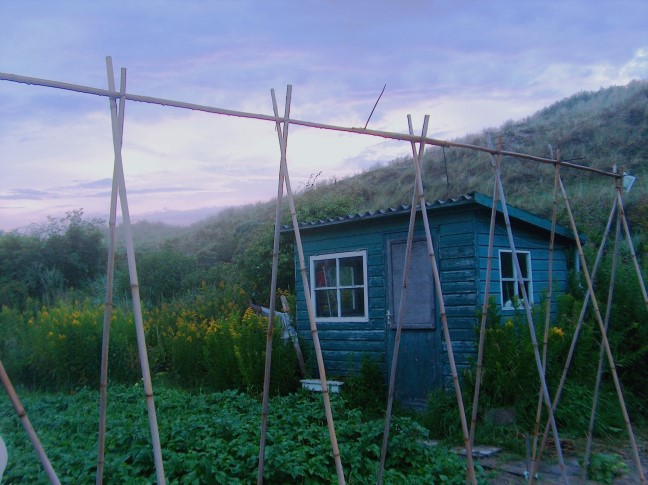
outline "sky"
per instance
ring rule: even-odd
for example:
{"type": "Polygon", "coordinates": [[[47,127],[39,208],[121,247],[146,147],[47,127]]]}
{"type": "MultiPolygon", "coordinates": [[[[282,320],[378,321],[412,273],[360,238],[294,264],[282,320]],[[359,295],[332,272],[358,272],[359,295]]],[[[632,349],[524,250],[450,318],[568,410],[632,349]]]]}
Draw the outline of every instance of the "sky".
{"type": "MultiPolygon", "coordinates": [[[[287,84],[293,85],[291,118],[350,127],[363,127],[384,85],[386,89],[367,127],[400,133],[407,131],[407,114],[411,114],[418,133],[425,114],[431,115],[428,136],[448,140],[527,116],[572,94],[648,78],[648,3],[644,0],[441,1],[435,0],[221,1],[217,0],[75,1],[1,0],[0,7],[0,72],[107,89],[106,56],[112,57],[117,79],[121,68],[127,68],[126,92],[254,113],[272,115],[270,89],[274,87],[282,114],[287,84]]],[[[280,151],[273,123],[127,101],[122,154],[131,218],[190,223],[222,208],[276,198],[280,151]]],[[[108,218],[114,158],[108,98],[0,80],[0,230],[22,229],[82,208],[87,217],[108,218]]],[[[293,190],[303,190],[312,179],[328,180],[352,175],[411,153],[410,144],[363,135],[339,133],[292,125],[288,139],[289,176],[293,190]]]]}

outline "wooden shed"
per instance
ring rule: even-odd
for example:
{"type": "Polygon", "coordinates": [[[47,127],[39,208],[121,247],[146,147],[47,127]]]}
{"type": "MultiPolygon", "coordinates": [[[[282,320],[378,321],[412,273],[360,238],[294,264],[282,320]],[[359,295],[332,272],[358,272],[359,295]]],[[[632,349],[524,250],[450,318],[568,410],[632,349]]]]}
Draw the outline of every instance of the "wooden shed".
{"type": "MultiPolygon", "coordinates": [[[[319,335],[328,377],[341,377],[357,370],[364,358],[368,357],[379,363],[387,376],[391,360],[400,295],[411,205],[383,210],[302,223],[300,229],[319,335]]],[[[492,198],[477,192],[459,197],[427,204],[427,208],[456,363],[459,368],[468,366],[470,357],[476,354],[477,313],[484,295],[492,198]]],[[[398,366],[396,396],[400,401],[412,404],[424,402],[431,390],[451,386],[450,373],[422,221],[419,213],[416,226],[398,366]]],[[[548,286],[548,265],[551,222],[530,213],[508,206],[523,281],[533,304],[541,301],[548,286]]],[[[490,295],[494,296],[503,316],[515,310],[513,303],[518,290],[512,257],[500,204],[495,235],[490,295]]],[[[569,253],[575,242],[567,228],[557,227],[555,241],[553,275],[555,295],[566,289],[569,253]]],[[[298,332],[305,347],[313,346],[301,277],[296,271],[297,321],[298,332]]]]}

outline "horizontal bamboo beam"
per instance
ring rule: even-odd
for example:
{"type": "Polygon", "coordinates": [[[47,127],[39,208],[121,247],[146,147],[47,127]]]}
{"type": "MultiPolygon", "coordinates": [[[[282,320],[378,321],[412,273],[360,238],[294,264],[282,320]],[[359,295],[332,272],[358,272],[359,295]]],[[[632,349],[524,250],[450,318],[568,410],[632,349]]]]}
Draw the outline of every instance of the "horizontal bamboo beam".
{"type": "MultiPolygon", "coordinates": [[[[273,122],[284,122],[283,117],[227,109],[161,98],[126,93],[124,96],[127,100],[151,104],[174,107],[210,113],[273,122]]],[[[12,74],[0,72],[0,80],[47,87],[112,98],[120,98],[120,93],[109,90],[12,74]]],[[[347,127],[295,119],[288,119],[288,124],[333,131],[361,134],[395,140],[420,143],[420,137],[407,134],[355,127],[347,127]]],[[[449,141],[425,137],[424,144],[450,148],[459,148],[526,160],[549,164],[557,164],[557,160],[521,153],[509,151],[501,151],[477,145],[449,141]]],[[[567,162],[560,162],[561,167],[572,168],[614,178],[619,178],[623,175],[590,167],[567,162]]]]}

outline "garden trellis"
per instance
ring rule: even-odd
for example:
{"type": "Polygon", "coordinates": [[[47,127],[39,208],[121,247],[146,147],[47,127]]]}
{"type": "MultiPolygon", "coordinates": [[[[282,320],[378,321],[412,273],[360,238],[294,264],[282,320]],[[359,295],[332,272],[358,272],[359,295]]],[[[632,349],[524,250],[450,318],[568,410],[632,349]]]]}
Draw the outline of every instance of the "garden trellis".
{"type": "MultiPolygon", "coordinates": [[[[109,222],[109,246],[100,385],[100,415],[97,466],[97,484],[102,482],[107,390],[108,348],[112,305],[112,287],[117,198],[121,205],[140,361],[154,454],[157,482],[165,483],[161,446],[158,434],[153,391],[148,363],[135,260],[121,151],[126,101],[140,102],[275,123],[279,140],[280,158],[271,283],[269,324],[267,338],[258,477],[258,483],[263,483],[273,322],[275,311],[279,229],[282,213],[284,190],[288,200],[305,293],[311,331],[317,360],[332,451],[339,483],[345,483],[343,464],[337,443],[324,362],[318,337],[316,320],[312,302],[293,195],[288,174],[287,152],[288,128],[292,125],[377,137],[411,143],[416,176],[413,189],[413,200],[399,315],[404,313],[412,238],[417,206],[426,207],[421,175],[422,158],[426,145],[464,149],[485,153],[489,156],[494,180],[493,204],[489,239],[487,276],[483,305],[484,310],[488,301],[493,247],[495,216],[499,199],[504,217],[516,274],[521,274],[507,211],[506,196],[500,173],[500,166],[504,157],[552,165],[555,171],[553,192],[552,237],[553,241],[558,200],[562,198],[576,242],[581,266],[587,285],[587,294],[558,389],[552,399],[548,390],[545,376],[548,318],[545,322],[545,336],[541,355],[524,283],[521,279],[517,280],[529,327],[540,384],[534,448],[533,470],[537,469],[549,430],[553,433],[564,482],[568,482],[554,415],[568,371],[586,309],[591,302],[602,337],[601,348],[601,362],[605,353],[613,378],[641,483],[646,481],[607,336],[609,313],[602,317],[593,289],[596,271],[612,222],[616,218],[615,247],[615,262],[621,229],[628,242],[646,307],[648,303],[644,282],[634,250],[623,206],[623,170],[610,172],[562,161],[558,150],[555,157],[548,158],[503,150],[501,141],[496,148],[435,139],[427,137],[429,118],[425,118],[421,136],[415,135],[409,117],[407,134],[352,127],[344,127],[290,118],[291,86],[287,90],[284,116],[279,115],[274,90],[271,92],[274,115],[251,113],[126,93],[126,70],[122,68],[119,92],[116,88],[111,58],[107,58],[108,90],[5,73],[0,73],[0,80],[66,90],[108,98],[111,115],[114,156],[114,169],[109,222]],[[560,172],[565,167],[597,174],[615,181],[615,196],[606,231],[593,271],[589,272],[560,172]],[[546,408],[548,418],[539,448],[537,448],[542,402],[546,408]]],[[[470,422],[466,418],[457,371],[454,361],[451,336],[445,319],[444,302],[426,210],[421,210],[441,318],[467,455],[467,477],[472,483],[476,483],[472,452],[480,386],[486,311],[482,312],[478,350],[475,396],[470,422]]],[[[52,483],[59,482],[0,361],[0,377],[52,483]]],[[[394,350],[389,386],[383,443],[377,481],[381,482],[388,445],[398,352],[397,344],[394,350]]],[[[613,298],[614,275],[612,271],[608,304],[613,298]]],[[[399,318],[397,324],[397,342],[403,318],[399,318]]],[[[592,421],[596,410],[595,403],[592,408],[592,421]]],[[[530,473],[529,480],[533,482],[535,473],[530,473]]],[[[591,440],[591,428],[586,458],[591,440]]],[[[548,294],[551,305],[551,286],[548,294]]]]}

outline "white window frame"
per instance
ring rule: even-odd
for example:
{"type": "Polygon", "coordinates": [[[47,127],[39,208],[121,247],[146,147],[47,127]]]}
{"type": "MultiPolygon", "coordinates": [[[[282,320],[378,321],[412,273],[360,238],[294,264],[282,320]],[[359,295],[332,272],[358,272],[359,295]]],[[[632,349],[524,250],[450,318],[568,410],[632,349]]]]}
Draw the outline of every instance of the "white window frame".
{"type": "Polygon", "coordinates": [[[523,283],[527,283],[527,296],[531,306],[533,303],[533,284],[531,252],[527,251],[515,250],[518,258],[525,256],[528,275],[518,278],[517,270],[517,266],[514,262],[513,257],[513,251],[500,249],[498,254],[500,277],[500,297],[502,310],[514,310],[524,308],[524,304],[522,296],[519,292],[519,278],[523,283]],[[509,283],[514,282],[513,289],[513,294],[519,298],[519,302],[516,308],[511,304],[506,304],[504,292],[504,283],[509,283]],[[502,270],[502,254],[510,255],[513,274],[513,277],[504,277],[502,270]]]}
{"type": "MultiPolygon", "coordinates": [[[[367,250],[323,254],[310,257],[310,291],[317,322],[368,322],[368,285],[367,262],[367,250]],[[333,259],[336,261],[336,274],[335,279],[336,285],[325,286],[326,289],[336,291],[336,296],[337,306],[336,311],[337,315],[327,317],[317,316],[317,301],[315,265],[319,261],[333,259]],[[340,259],[362,256],[363,276],[363,282],[351,285],[340,285],[340,259]],[[341,290],[356,289],[363,288],[364,308],[364,315],[360,316],[340,316],[342,311],[341,307],[342,299],[340,296],[341,290]]],[[[320,285],[319,290],[323,289],[320,285]]]]}

